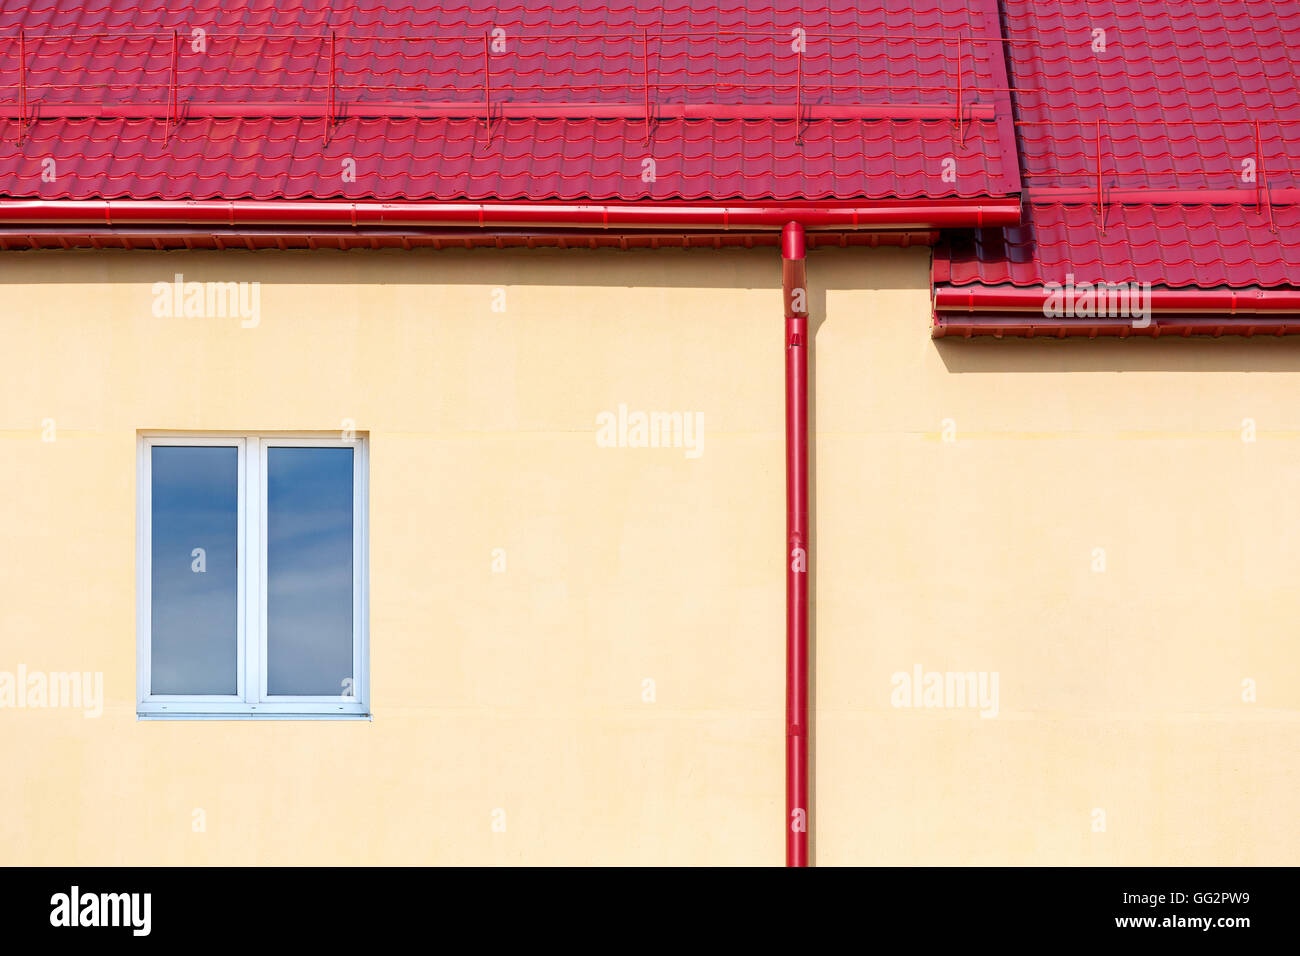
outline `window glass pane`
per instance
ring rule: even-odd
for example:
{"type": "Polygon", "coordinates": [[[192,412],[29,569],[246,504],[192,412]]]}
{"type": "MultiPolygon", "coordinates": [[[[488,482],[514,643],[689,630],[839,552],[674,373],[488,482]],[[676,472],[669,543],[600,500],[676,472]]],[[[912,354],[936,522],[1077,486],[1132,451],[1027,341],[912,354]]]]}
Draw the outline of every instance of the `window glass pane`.
{"type": "Polygon", "coordinates": [[[190,694],[237,695],[238,591],[238,451],[236,447],[154,446],[151,451],[151,693],[158,695],[190,694]]]}
{"type": "Polygon", "coordinates": [[[269,447],[268,452],[267,497],[267,678],[267,693],[273,696],[334,696],[353,693],[353,450],[349,448],[269,447]]]}

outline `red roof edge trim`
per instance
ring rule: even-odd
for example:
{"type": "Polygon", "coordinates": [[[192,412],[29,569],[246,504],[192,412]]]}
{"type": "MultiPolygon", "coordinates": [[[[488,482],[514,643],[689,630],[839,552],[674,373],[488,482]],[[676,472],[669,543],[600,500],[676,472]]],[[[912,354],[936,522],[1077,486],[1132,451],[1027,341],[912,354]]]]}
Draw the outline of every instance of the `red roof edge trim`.
{"type": "MultiPolygon", "coordinates": [[[[1158,288],[1143,292],[1143,298],[1148,294],[1151,313],[1216,313],[1231,317],[1242,314],[1277,313],[1300,313],[1300,290],[1247,288],[1241,289],[1180,289],[1158,288]]],[[[1044,287],[976,286],[950,287],[935,288],[934,303],[936,311],[964,313],[989,312],[1036,312],[1043,316],[1041,326],[1066,325],[1104,320],[1085,318],[1051,318],[1043,312],[1050,295],[1044,287]]]]}
{"type": "MultiPolygon", "coordinates": [[[[780,246],[781,231],[686,232],[618,230],[583,232],[568,230],[489,230],[471,229],[391,230],[364,228],[327,231],[320,228],[242,228],[236,232],[213,226],[202,228],[166,226],[116,227],[112,229],[83,229],[0,226],[0,250],[95,248],[170,250],[183,249],[326,249],[337,250],[403,248],[463,249],[480,248],[524,248],[711,249],[780,246]]],[[[813,231],[805,233],[809,249],[828,247],[898,247],[929,246],[938,241],[939,231],[879,230],[856,232],[813,231]]]]}
{"type": "Polygon", "coordinates": [[[1251,337],[1257,335],[1279,336],[1300,334],[1300,312],[1229,316],[1224,314],[1152,314],[1149,326],[1136,327],[1126,319],[1087,319],[1061,320],[1035,319],[1023,313],[984,313],[969,315],[935,315],[931,331],[932,338],[958,337],[968,339],[978,336],[1035,338],[1106,337],[1121,338],[1206,335],[1217,337],[1224,335],[1251,337]]]}
{"type": "Polygon", "coordinates": [[[1300,334],[1300,289],[1150,289],[1147,312],[1139,318],[1112,314],[1088,316],[1056,317],[1045,314],[1049,294],[1044,287],[947,286],[935,289],[932,338],[988,336],[999,337],[1158,337],[1163,334],[1190,335],[1279,335],[1300,334]]]}
{"type": "MultiPolygon", "coordinates": [[[[728,205],[676,203],[575,204],[561,203],[468,203],[212,200],[178,201],[90,200],[0,200],[0,224],[79,224],[105,228],[146,223],[217,225],[238,236],[240,227],[317,226],[326,229],[369,227],[403,228],[464,227],[526,229],[661,229],[677,231],[708,230],[775,230],[794,220],[807,228],[843,231],[894,229],[932,229],[1013,225],[1020,222],[1020,199],[973,199],[904,200],[858,204],[830,201],[824,202],[728,205]]],[[[83,229],[69,230],[70,234],[86,235],[83,229]]]]}

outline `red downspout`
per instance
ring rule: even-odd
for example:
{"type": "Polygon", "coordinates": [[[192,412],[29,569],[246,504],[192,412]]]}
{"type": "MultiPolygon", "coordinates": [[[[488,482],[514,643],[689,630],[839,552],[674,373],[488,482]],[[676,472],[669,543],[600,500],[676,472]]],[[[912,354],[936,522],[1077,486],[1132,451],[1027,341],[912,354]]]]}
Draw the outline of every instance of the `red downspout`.
{"type": "Polygon", "coordinates": [[[785,400],[787,517],[786,690],[786,866],[808,867],[809,802],[808,753],[808,560],[809,541],[808,432],[808,319],[804,228],[799,222],[787,222],[782,234],[785,356],[785,400]]]}

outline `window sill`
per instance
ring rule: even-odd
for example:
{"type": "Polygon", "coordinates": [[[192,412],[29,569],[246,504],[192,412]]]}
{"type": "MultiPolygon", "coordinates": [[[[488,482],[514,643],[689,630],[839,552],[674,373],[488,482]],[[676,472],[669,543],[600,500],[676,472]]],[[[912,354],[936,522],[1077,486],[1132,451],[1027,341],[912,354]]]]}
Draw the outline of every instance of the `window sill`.
{"type": "Polygon", "coordinates": [[[137,713],[137,721],[209,721],[213,720],[236,721],[373,721],[373,716],[368,713],[191,713],[176,712],[155,713],[137,713]]]}

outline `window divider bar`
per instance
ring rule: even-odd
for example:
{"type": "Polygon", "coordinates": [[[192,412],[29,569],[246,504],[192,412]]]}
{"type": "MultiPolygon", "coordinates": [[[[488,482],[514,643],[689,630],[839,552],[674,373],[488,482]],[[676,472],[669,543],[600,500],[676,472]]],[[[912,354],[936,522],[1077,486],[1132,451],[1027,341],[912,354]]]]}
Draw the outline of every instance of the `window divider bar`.
{"type": "Polygon", "coordinates": [[[243,633],[248,637],[241,639],[241,650],[244,670],[243,679],[243,696],[245,701],[254,707],[262,702],[262,659],[263,597],[262,493],[261,489],[262,455],[260,438],[250,437],[246,440],[245,466],[244,470],[245,530],[246,547],[241,555],[240,579],[246,596],[243,633]]]}

